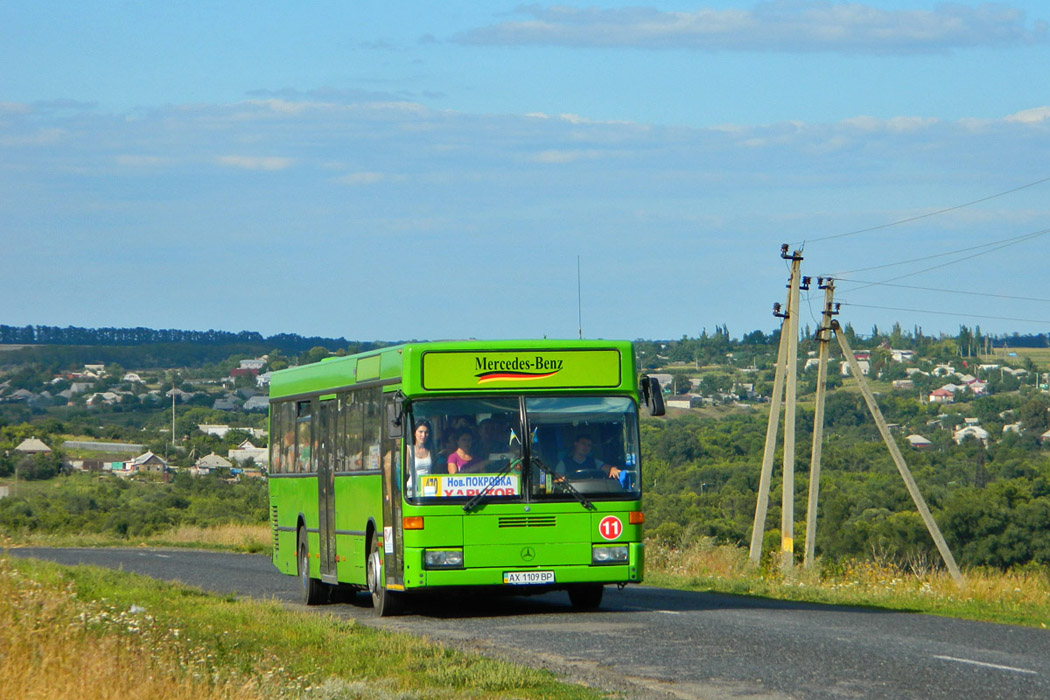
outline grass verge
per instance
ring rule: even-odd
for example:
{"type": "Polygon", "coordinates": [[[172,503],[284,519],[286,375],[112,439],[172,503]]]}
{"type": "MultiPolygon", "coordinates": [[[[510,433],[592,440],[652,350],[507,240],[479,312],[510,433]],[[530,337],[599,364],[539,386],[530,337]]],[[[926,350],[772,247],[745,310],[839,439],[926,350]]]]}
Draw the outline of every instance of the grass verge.
{"type": "Polygon", "coordinates": [[[833,566],[821,562],[811,570],[796,569],[792,580],[785,580],[778,570],[768,566],[756,569],[750,566],[747,551],[736,546],[715,544],[704,541],[682,548],[649,541],[646,552],[646,583],[656,586],[825,604],[858,606],[1046,628],[1050,625],[1050,576],[1045,568],[1034,568],[1005,572],[994,570],[970,570],[963,573],[967,584],[961,591],[948,574],[931,566],[905,566],[891,560],[851,561],[833,566]]]}
{"type": "Polygon", "coordinates": [[[272,545],[270,528],[268,524],[244,524],[232,523],[210,527],[182,526],[148,536],[133,538],[122,538],[100,533],[69,533],[61,534],[15,533],[7,540],[14,546],[69,547],[175,547],[251,553],[268,553],[272,545]]]}
{"type": "Polygon", "coordinates": [[[65,567],[41,561],[16,559],[0,554],[0,668],[4,696],[24,699],[74,697],[85,700],[154,698],[251,700],[273,698],[323,699],[516,698],[594,699],[604,696],[590,689],[561,683],[551,674],[452,650],[412,636],[375,630],[332,617],[288,611],[276,603],[237,600],[131,574],[92,567],[65,567]]]}

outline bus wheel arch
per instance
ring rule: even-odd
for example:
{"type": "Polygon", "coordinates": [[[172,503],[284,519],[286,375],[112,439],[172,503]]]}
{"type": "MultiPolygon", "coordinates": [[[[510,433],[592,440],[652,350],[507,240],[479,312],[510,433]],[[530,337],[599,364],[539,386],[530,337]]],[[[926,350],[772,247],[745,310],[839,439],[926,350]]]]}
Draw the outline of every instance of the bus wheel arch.
{"type": "Polygon", "coordinates": [[[379,544],[378,530],[371,520],[368,526],[366,557],[366,581],[376,615],[380,617],[396,615],[400,613],[402,606],[402,595],[389,590],[386,586],[379,544]]]}
{"type": "Polygon", "coordinates": [[[297,531],[297,545],[296,550],[297,572],[300,583],[302,603],[309,606],[321,604],[327,599],[327,592],[323,583],[318,579],[309,576],[309,551],[307,533],[304,520],[300,519],[297,531]]]}

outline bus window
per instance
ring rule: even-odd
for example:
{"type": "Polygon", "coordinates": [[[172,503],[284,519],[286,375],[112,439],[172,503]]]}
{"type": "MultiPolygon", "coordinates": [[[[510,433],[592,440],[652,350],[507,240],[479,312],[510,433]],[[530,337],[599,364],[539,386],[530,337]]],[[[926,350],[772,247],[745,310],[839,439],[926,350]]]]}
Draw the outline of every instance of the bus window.
{"type": "Polygon", "coordinates": [[[278,421],[280,432],[278,436],[276,449],[280,456],[280,473],[295,473],[295,404],[291,402],[282,402],[275,407],[275,415],[279,416],[278,421]]]}
{"type": "Polygon", "coordinates": [[[363,420],[364,422],[362,394],[359,390],[346,394],[343,410],[346,415],[345,448],[346,460],[342,470],[353,471],[359,471],[363,469],[363,420]]]}
{"type": "Polygon", "coordinates": [[[408,498],[431,498],[470,497],[487,488],[486,497],[521,497],[520,459],[522,455],[520,412],[518,398],[502,398],[422,400],[413,404],[406,424],[405,493],[408,498]]]}
{"type": "Polygon", "coordinates": [[[280,410],[283,404],[274,404],[270,406],[269,445],[269,473],[276,474],[282,473],[283,469],[282,440],[284,434],[284,430],[282,426],[282,411],[280,410]]]}
{"type": "Polygon", "coordinates": [[[637,497],[640,486],[635,404],[629,399],[621,397],[527,397],[525,403],[531,434],[530,439],[533,468],[532,494],[545,497],[566,497],[569,487],[589,497],[637,497]]]}
{"type": "Polygon", "coordinates": [[[309,401],[297,402],[296,433],[296,462],[295,473],[308,473],[312,471],[311,464],[311,405],[309,401]]]}
{"type": "Polygon", "coordinates": [[[362,400],[364,416],[363,425],[363,469],[368,470],[380,470],[382,413],[381,404],[381,387],[372,387],[360,391],[354,398],[362,400]]]}

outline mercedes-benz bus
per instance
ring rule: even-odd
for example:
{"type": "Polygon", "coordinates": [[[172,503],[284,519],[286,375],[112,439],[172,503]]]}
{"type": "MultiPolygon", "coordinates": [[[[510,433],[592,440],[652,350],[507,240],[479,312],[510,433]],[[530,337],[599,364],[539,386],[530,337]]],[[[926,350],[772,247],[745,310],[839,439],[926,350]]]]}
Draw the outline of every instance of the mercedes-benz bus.
{"type": "Polygon", "coordinates": [[[441,589],[475,587],[525,593],[565,590],[576,609],[598,608],[606,585],[642,582],[644,566],[638,419],[640,398],[653,414],[663,413],[662,397],[656,380],[637,376],[630,342],[534,340],[411,343],[276,371],[270,381],[270,508],[274,564],[283,573],[298,576],[304,604],[323,603],[337,586],[369,590],[377,615],[397,614],[407,596],[441,589]]]}

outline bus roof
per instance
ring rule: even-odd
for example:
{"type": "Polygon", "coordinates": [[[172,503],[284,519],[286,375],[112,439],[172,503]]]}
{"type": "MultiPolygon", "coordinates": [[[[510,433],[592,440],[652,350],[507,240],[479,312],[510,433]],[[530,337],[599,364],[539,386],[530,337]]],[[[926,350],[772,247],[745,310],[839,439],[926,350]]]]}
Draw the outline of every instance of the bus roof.
{"type": "Polygon", "coordinates": [[[589,391],[601,390],[633,393],[637,390],[633,346],[629,341],[577,340],[543,340],[467,340],[405,343],[344,357],[332,357],[319,362],[273,372],[270,383],[270,399],[331,392],[365,383],[400,383],[402,391],[408,396],[470,392],[589,391]]]}

